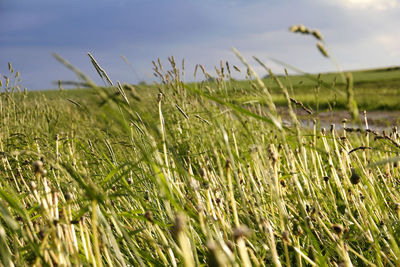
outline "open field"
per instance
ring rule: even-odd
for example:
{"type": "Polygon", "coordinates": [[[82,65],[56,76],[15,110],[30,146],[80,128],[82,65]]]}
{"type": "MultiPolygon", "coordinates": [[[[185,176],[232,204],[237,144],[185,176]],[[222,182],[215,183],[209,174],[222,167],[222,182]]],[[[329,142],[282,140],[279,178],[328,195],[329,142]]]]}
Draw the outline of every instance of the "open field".
{"type": "MultiPolygon", "coordinates": [[[[324,73],[320,75],[301,75],[279,76],[282,84],[286,86],[292,98],[301,102],[306,106],[319,112],[334,110],[346,110],[346,86],[339,73],[324,73]]],[[[355,71],[351,71],[353,78],[355,97],[357,103],[360,111],[366,110],[369,111],[384,110],[391,111],[400,110],[400,68],[396,67],[385,68],[355,71]]],[[[220,87],[216,81],[207,83],[210,87],[216,90],[210,90],[217,95],[238,104],[244,104],[256,102],[264,103],[264,95],[256,88],[254,88],[254,83],[244,80],[239,80],[231,79],[225,83],[225,86],[220,90],[215,89],[220,87]]],[[[267,77],[262,79],[272,95],[274,102],[277,106],[288,106],[282,91],[271,77],[267,77]]],[[[95,92],[90,89],[83,89],[65,90],[63,94],[66,97],[84,99],[90,98],[95,92]]],[[[144,95],[157,92],[158,85],[141,85],[136,87],[137,94],[144,95]]],[[[58,99],[61,95],[58,89],[38,92],[33,91],[28,94],[34,96],[41,94],[51,99],[58,99]]],[[[193,83],[192,86],[198,85],[198,83],[193,83]]]]}
{"type": "MultiPolygon", "coordinates": [[[[400,100],[398,96],[400,93],[400,69],[396,68],[385,68],[381,69],[358,71],[351,71],[353,77],[355,98],[360,110],[400,110],[400,100]]],[[[292,97],[310,107],[314,109],[326,110],[331,109],[346,109],[346,95],[345,91],[346,85],[338,73],[326,73],[319,75],[280,76],[282,82],[288,89],[292,97]]],[[[254,92],[248,82],[234,82],[232,85],[233,91],[237,93],[233,95],[229,92],[230,96],[237,101],[244,103],[248,101],[260,100],[254,92]]],[[[264,78],[263,80],[268,88],[270,88],[274,101],[277,105],[286,106],[286,101],[281,91],[272,78],[264,78]]]]}
{"type": "MultiPolygon", "coordinates": [[[[264,80],[268,89],[254,79],[239,81],[227,78],[204,83],[184,84],[179,79],[180,72],[174,61],[168,74],[156,68],[164,82],[158,85],[127,87],[99,87],[92,85],[91,89],[38,92],[12,92],[3,88],[0,98],[0,259],[3,266],[76,266],[92,264],[96,266],[374,266],[400,266],[400,218],[399,166],[400,138],[396,128],[385,133],[369,130],[368,123],[361,117],[362,128],[319,129],[319,112],[346,108],[345,84],[338,83],[329,89],[317,82],[312,82],[302,77],[278,77],[284,85],[277,87],[270,77],[264,80]],[[310,129],[302,127],[298,115],[305,110],[289,100],[289,96],[303,103],[304,107],[313,111],[306,119],[314,123],[310,129]],[[284,119],[291,125],[286,127],[278,113],[287,106],[284,119]]],[[[355,97],[359,110],[399,110],[400,70],[353,72],[355,97]]],[[[333,74],[321,76],[325,83],[332,84],[333,74]]],[[[86,77],[81,75],[82,81],[91,84],[86,77]]]]}

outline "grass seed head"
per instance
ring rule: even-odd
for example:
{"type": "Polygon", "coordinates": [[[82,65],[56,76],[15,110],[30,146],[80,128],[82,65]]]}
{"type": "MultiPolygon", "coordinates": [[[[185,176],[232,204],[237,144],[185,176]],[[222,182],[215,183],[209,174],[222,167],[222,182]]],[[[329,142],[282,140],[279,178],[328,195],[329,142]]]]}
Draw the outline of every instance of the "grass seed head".
{"type": "Polygon", "coordinates": [[[36,173],[40,173],[43,169],[43,161],[39,160],[38,161],[34,161],[33,164],[34,172],[36,173]]]}
{"type": "Polygon", "coordinates": [[[174,224],[172,228],[172,231],[175,236],[178,236],[183,230],[185,225],[186,219],[184,215],[183,214],[179,214],[175,217],[175,221],[174,224]]]}
{"type": "Polygon", "coordinates": [[[144,215],[144,216],[149,222],[153,222],[153,213],[150,211],[146,211],[144,215]]]}
{"type": "Polygon", "coordinates": [[[355,185],[359,183],[361,179],[360,175],[358,174],[354,168],[352,168],[351,171],[351,175],[350,180],[353,185],[355,185]]]}
{"type": "Polygon", "coordinates": [[[228,171],[230,169],[231,165],[231,163],[229,159],[228,160],[227,159],[225,163],[225,167],[228,171]]]}
{"type": "Polygon", "coordinates": [[[234,229],[233,234],[234,239],[236,240],[250,236],[251,232],[251,230],[245,225],[240,225],[240,226],[234,229]]]}
{"type": "Polygon", "coordinates": [[[231,74],[231,72],[230,67],[228,61],[226,61],[226,68],[229,74],[230,76],[231,74]]]}
{"type": "Polygon", "coordinates": [[[339,224],[332,224],[331,227],[334,232],[338,235],[341,235],[343,232],[343,226],[339,224]]]}
{"type": "Polygon", "coordinates": [[[298,26],[299,28],[300,33],[305,34],[309,34],[311,32],[310,29],[309,29],[303,25],[302,24],[298,26]]]}
{"type": "Polygon", "coordinates": [[[283,231],[282,234],[282,240],[286,242],[289,242],[289,232],[287,231],[283,231]]]}
{"type": "Polygon", "coordinates": [[[317,45],[318,50],[319,50],[324,57],[329,57],[329,55],[327,51],[321,42],[318,42],[317,45]]]}
{"type": "Polygon", "coordinates": [[[297,25],[294,25],[289,28],[289,31],[294,33],[309,34],[311,33],[311,30],[303,25],[301,24],[297,25]]]}
{"type": "Polygon", "coordinates": [[[47,173],[47,170],[43,169],[42,168],[39,172],[42,177],[46,177],[47,173]]]}
{"type": "Polygon", "coordinates": [[[202,213],[204,210],[203,206],[201,204],[197,204],[195,207],[198,213],[202,213]]]}
{"type": "Polygon", "coordinates": [[[299,31],[299,29],[298,25],[292,25],[289,29],[290,32],[294,32],[294,33],[299,31]]]}
{"type": "Polygon", "coordinates": [[[163,97],[163,95],[160,91],[158,94],[158,102],[161,102],[163,97]]]}
{"type": "Polygon", "coordinates": [[[40,240],[43,240],[45,236],[45,231],[43,230],[41,230],[38,232],[38,236],[40,240]]]}
{"type": "Polygon", "coordinates": [[[323,40],[323,37],[319,30],[316,29],[312,31],[312,35],[317,39],[321,41],[323,40]]]}
{"type": "Polygon", "coordinates": [[[70,192],[66,192],[64,196],[66,201],[68,202],[68,201],[72,200],[72,194],[70,192]]]}
{"type": "Polygon", "coordinates": [[[204,168],[199,168],[199,173],[200,177],[204,178],[206,176],[206,172],[204,168]]]}

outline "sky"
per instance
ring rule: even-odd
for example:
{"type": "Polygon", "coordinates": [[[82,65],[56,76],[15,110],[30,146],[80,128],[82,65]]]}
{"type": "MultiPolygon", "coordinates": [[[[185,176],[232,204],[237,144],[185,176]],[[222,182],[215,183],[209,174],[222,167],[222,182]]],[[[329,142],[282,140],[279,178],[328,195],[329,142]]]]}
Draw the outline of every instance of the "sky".
{"type": "Polygon", "coordinates": [[[52,53],[58,53],[98,83],[102,84],[87,55],[89,51],[114,82],[131,83],[158,81],[153,75],[152,60],[159,58],[166,66],[168,57],[173,56],[180,62],[185,59],[185,81],[193,81],[193,69],[196,64],[202,64],[210,74],[215,74],[214,68],[222,60],[243,67],[232,51],[232,47],[237,48],[262,77],[265,73],[251,57],[256,56],[275,72],[282,73],[284,67],[270,60],[275,58],[297,67],[306,72],[316,73],[334,71],[336,66],[316,49],[316,40],[312,37],[289,32],[289,26],[296,24],[303,24],[311,29],[318,29],[324,37],[328,51],[339,63],[343,70],[362,69],[400,65],[400,0],[202,0],[59,0],[0,0],[0,74],[8,75],[8,61],[21,75],[21,86],[31,90],[57,88],[56,81],[76,80],[75,75],[53,58],[52,53]],[[125,57],[131,64],[126,63],[121,56],[125,57]]]}

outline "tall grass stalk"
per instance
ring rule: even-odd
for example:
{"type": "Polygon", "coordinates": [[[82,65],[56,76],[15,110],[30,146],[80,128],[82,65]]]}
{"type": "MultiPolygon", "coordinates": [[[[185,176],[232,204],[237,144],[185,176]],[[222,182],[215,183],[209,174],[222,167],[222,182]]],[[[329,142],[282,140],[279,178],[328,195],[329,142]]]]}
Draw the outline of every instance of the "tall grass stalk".
{"type": "Polygon", "coordinates": [[[208,80],[193,84],[184,83],[181,79],[185,74],[184,63],[178,65],[173,57],[169,58],[170,67],[161,65],[161,60],[154,61],[155,73],[162,83],[155,86],[128,86],[112,81],[91,55],[90,59],[107,86],[98,86],[71,64],[57,56],[89,88],[84,90],[26,93],[10,88],[10,81],[4,81],[0,101],[0,261],[4,266],[84,266],[89,265],[148,266],[395,266],[399,264],[399,232],[400,196],[398,189],[400,136],[396,129],[383,132],[373,131],[364,115],[365,129],[351,128],[352,124],[332,125],[331,130],[319,129],[317,114],[293,96],[297,85],[290,91],[284,80],[267,69],[270,78],[261,80],[241,57],[249,71],[246,82],[234,80],[230,75],[231,70],[244,75],[236,66],[220,63],[215,77],[203,71],[208,80]],[[277,94],[282,95],[288,110],[289,124],[284,124],[273,100],[277,94]],[[234,92],[263,99],[244,104],[231,96],[234,92]],[[301,109],[313,123],[310,129],[302,126],[296,107],[301,109]],[[268,82],[275,84],[278,91],[269,90],[268,82]],[[250,90],[244,91],[241,85],[246,84],[250,90]]]}

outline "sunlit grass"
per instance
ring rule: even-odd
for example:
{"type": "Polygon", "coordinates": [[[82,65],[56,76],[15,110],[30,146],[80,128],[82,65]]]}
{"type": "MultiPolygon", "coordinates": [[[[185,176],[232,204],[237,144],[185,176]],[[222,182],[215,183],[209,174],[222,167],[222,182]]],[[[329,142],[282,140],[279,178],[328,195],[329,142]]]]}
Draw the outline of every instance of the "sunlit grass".
{"type": "MultiPolygon", "coordinates": [[[[234,82],[227,71],[220,69],[215,81],[188,85],[180,81],[181,67],[170,57],[170,69],[155,62],[155,70],[162,82],[156,86],[119,90],[114,87],[97,87],[93,83],[88,91],[70,91],[25,93],[8,87],[3,89],[0,99],[0,147],[1,153],[0,180],[0,256],[3,266],[41,265],[152,266],[271,266],[395,266],[400,264],[399,235],[400,196],[398,191],[400,137],[396,129],[385,133],[369,132],[366,120],[362,129],[318,129],[301,129],[294,112],[288,117],[294,127],[283,127],[279,116],[273,117],[273,107],[262,90],[271,90],[272,83],[263,88],[251,75],[247,81],[234,82]],[[255,96],[260,100],[248,106],[241,104],[255,96]],[[241,90],[242,85],[252,89],[239,97],[241,90]]],[[[334,104],[321,92],[312,96],[296,94],[297,83],[292,80],[293,92],[285,77],[278,77],[282,84],[271,91],[274,103],[296,109],[283,92],[315,109],[315,102],[334,104]]],[[[82,80],[90,84],[87,77],[80,74],[82,80]]]]}

